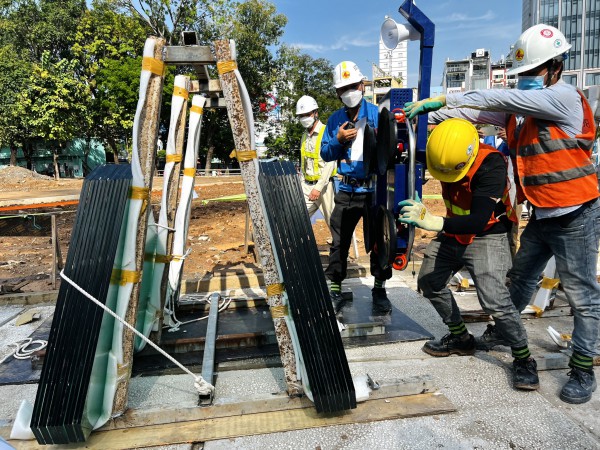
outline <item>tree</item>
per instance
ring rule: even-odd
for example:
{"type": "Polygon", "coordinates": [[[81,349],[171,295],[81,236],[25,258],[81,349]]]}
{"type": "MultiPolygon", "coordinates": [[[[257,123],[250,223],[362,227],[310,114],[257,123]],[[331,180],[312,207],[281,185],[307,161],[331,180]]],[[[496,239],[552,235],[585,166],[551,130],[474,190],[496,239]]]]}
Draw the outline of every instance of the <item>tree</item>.
{"type": "Polygon", "coordinates": [[[19,99],[23,92],[27,86],[27,82],[30,72],[30,64],[22,59],[19,54],[11,44],[0,47],[0,98],[0,146],[8,146],[11,152],[10,165],[16,165],[17,161],[17,151],[18,147],[23,145],[23,140],[25,121],[24,112],[19,104],[19,99]]]}
{"type": "Polygon", "coordinates": [[[303,129],[295,119],[295,108],[297,100],[303,95],[313,96],[319,105],[319,119],[325,123],[332,112],[338,109],[340,105],[333,87],[332,78],[333,67],[328,61],[322,58],[315,59],[296,48],[283,45],[279,50],[277,57],[277,70],[279,74],[274,86],[278,94],[278,103],[281,109],[282,122],[279,128],[271,129],[265,141],[269,155],[286,157],[293,160],[298,160],[300,152],[300,141],[303,129]]]}
{"type": "Polygon", "coordinates": [[[55,177],[59,178],[58,161],[58,155],[61,149],[64,149],[69,141],[78,136],[82,126],[85,128],[89,119],[87,112],[89,105],[90,95],[88,86],[76,76],[78,61],[63,59],[56,62],[51,62],[50,52],[43,52],[41,64],[33,64],[33,70],[28,81],[28,90],[22,94],[21,104],[25,106],[28,113],[28,121],[32,129],[32,134],[47,143],[52,148],[55,177]]]}

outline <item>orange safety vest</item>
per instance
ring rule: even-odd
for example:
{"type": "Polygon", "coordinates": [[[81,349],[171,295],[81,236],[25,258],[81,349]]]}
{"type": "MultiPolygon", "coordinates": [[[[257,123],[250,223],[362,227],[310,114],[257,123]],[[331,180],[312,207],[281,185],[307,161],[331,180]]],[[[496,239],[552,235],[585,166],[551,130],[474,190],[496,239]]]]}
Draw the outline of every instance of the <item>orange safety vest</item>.
{"type": "MultiPolygon", "coordinates": [[[[487,156],[494,153],[502,154],[496,149],[486,144],[480,143],[478,153],[473,164],[467,173],[461,180],[451,183],[441,182],[442,188],[442,194],[447,210],[447,217],[453,217],[465,215],[469,215],[472,202],[471,182],[475,174],[487,156]]],[[[508,218],[515,223],[517,223],[517,218],[509,198],[510,181],[507,176],[504,193],[501,200],[506,207],[506,213],[508,218]]],[[[476,234],[457,234],[445,233],[448,237],[453,237],[462,244],[467,245],[473,242],[476,234]]],[[[500,221],[493,212],[483,231],[490,229],[495,224],[500,221]]]]}
{"type": "Polygon", "coordinates": [[[526,116],[517,138],[516,129],[517,123],[514,115],[510,117],[507,127],[507,134],[510,149],[516,149],[516,165],[519,182],[517,186],[519,203],[527,199],[535,206],[549,208],[568,207],[582,204],[599,196],[596,170],[591,159],[591,152],[595,135],[595,126],[593,113],[584,95],[579,90],[584,114],[581,133],[571,138],[560,128],[551,122],[526,116]]]}

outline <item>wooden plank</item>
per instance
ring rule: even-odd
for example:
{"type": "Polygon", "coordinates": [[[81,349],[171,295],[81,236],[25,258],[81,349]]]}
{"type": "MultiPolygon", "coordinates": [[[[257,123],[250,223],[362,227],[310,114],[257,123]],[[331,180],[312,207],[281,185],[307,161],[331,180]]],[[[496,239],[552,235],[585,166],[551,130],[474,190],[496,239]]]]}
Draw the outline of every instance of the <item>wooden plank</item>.
{"type": "MultiPolygon", "coordinates": [[[[335,414],[319,415],[314,408],[307,408],[249,414],[148,426],[93,432],[84,448],[93,449],[128,449],[140,447],[196,442],[200,442],[305,429],[357,423],[362,423],[448,413],[456,410],[455,406],[441,393],[428,393],[424,394],[373,400],[359,404],[355,410],[335,414]]],[[[27,449],[40,448],[35,441],[12,441],[7,442],[17,449],[27,449]]],[[[81,448],[79,444],[59,447],[63,448],[81,448]]],[[[49,450],[59,446],[44,446],[49,450]]]]}

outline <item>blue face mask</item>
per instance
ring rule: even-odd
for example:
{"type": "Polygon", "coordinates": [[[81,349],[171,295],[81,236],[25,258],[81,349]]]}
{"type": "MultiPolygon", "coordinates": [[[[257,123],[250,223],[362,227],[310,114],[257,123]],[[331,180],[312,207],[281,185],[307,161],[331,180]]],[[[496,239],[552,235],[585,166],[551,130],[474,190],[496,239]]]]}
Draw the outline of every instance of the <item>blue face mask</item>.
{"type": "Polygon", "coordinates": [[[544,80],[545,76],[518,76],[517,88],[520,90],[534,90],[543,89],[544,85],[544,80]]]}

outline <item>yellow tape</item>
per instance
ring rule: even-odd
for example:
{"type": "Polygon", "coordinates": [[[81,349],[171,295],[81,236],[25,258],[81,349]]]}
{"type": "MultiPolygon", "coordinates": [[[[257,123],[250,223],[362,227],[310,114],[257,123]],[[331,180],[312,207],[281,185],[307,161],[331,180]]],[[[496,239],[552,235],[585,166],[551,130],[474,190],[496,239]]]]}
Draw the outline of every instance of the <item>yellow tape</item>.
{"type": "Polygon", "coordinates": [[[281,283],[276,284],[268,285],[266,289],[268,297],[269,296],[276,295],[280,294],[284,292],[284,285],[281,283]]]}
{"type": "Polygon", "coordinates": [[[235,61],[231,60],[227,61],[217,62],[217,68],[219,75],[220,75],[233,71],[237,68],[237,65],[235,61]]]}
{"type": "Polygon", "coordinates": [[[113,269],[110,280],[110,284],[118,284],[122,286],[128,283],[138,283],[141,278],[141,272],[137,271],[132,271],[117,269],[113,269]]]}
{"type": "Polygon", "coordinates": [[[151,57],[144,57],[142,63],[142,70],[146,70],[156,75],[164,76],[166,68],[164,62],[155,58],[151,57]]]}
{"type": "Polygon", "coordinates": [[[231,158],[235,158],[240,162],[245,162],[250,161],[257,158],[257,152],[254,150],[238,150],[234,149],[230,154],[229,157],[231,158]]]}
{"type": "Polygon", "coordinates": [[[271,314],[272,318],[283,318],[287,316],[288,314],[288,310],[287,306],[280,305],[282,306],[272,306],[270,309],[271,314]]]}
{"type": "Polygon", "coordinates": [[[541,288],[546,289],[553,289],[559,285],[560,279],[544,277],[541,284],[541,288]]]}
{"type": "Polygon", "coordinates": [[[157,263],[161,263],[166,264],[170,262],[173,259],[171,255],[167,255],[157,254],[154,257],[154,261],[157,263]]]}
{"type": "Polygon", "coordinates": [[[203,108],[196,105],[193,105],[190,109],[190,111],[195,113],[202,114],[203,114],[203,108]]]}
{"type": "Polygon", "coordinates": [[[144,187],[138,187],[132,186],[130,189],[129,198],[131,199],[146,200],[148,196],[149,190],[148,188],[144,187]]]}
{"type": "Polygon", "coordinates": [[[187,100],[189,97],[189,93],[186,89],[176,86],[174,86],[174,88],[173,95],[176,96],[182,97],[187,100]]]}
{"type": "Polygon", "coordinates": [[[175,262],[182,261],[183,261],[184,257],[183,255],[171,255],[171,261],[177,261],[175,262]]]}
{"type": "Polygon", "coordinates": [[[194,168],[187,168],[183,170],[183,175],[186,176],[194,177],[196,174],[196,169],[194,168]]]}
{"type": "Polygon", "coordinates": [[[181,162],[182,160],[182,154],[167,154],[166,157],[166,162],[181,162]]]}

